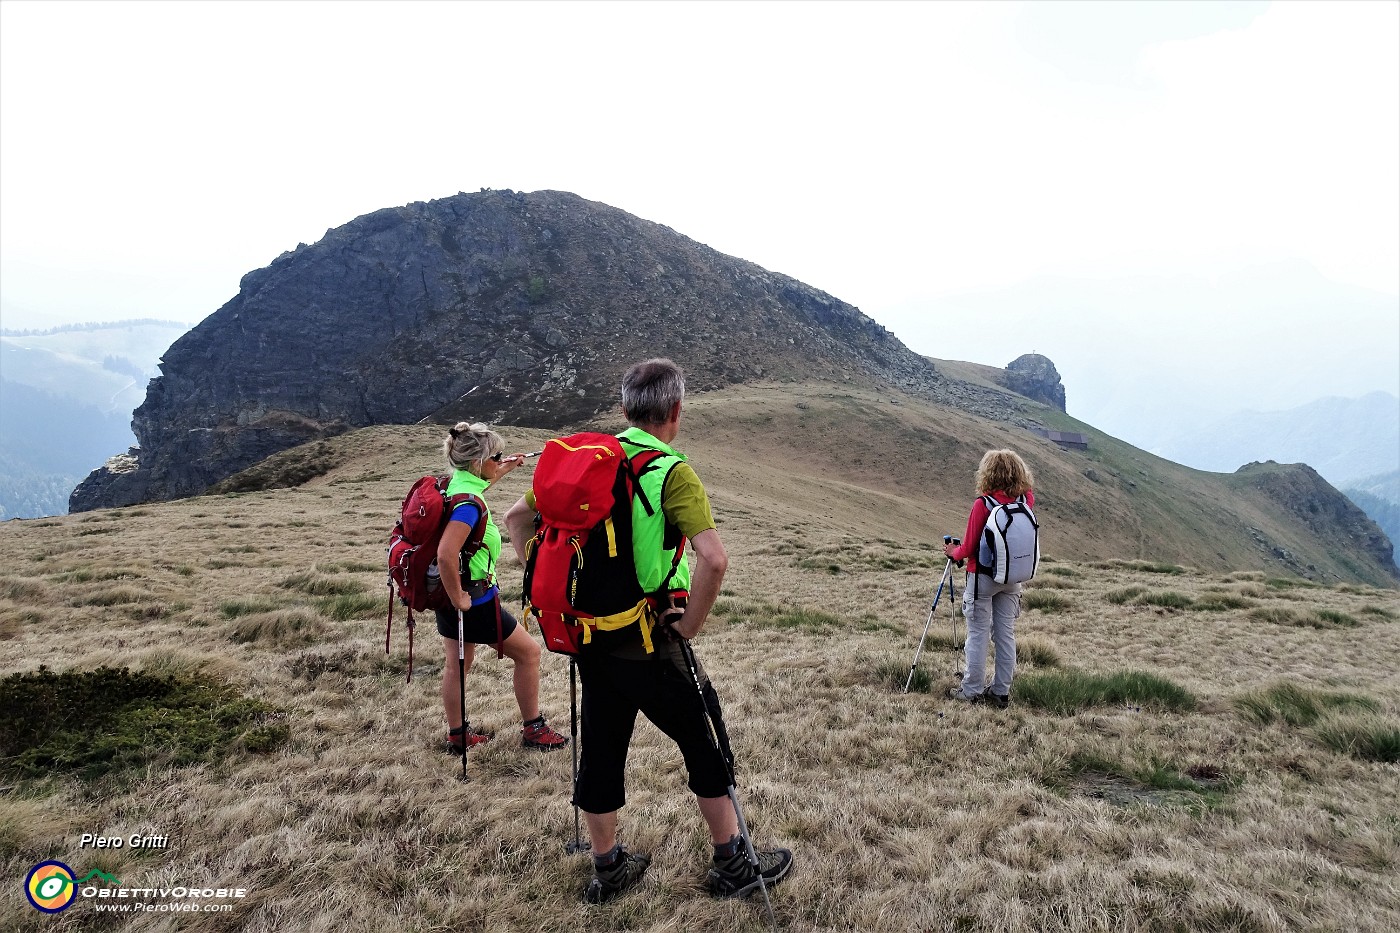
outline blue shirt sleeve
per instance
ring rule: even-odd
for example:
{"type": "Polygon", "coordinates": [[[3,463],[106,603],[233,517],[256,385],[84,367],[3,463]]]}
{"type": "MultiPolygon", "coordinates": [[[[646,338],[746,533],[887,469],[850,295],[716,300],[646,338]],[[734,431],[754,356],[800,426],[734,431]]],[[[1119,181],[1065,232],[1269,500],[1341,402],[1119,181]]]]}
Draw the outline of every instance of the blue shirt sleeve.
{"type": "Polygon", "coordinates": [[[450,520],[461,522],[472,528],[480,518],[480,510],[473,504],[469,502],[464,502],[457,505],[450,516],[450,520]]]}

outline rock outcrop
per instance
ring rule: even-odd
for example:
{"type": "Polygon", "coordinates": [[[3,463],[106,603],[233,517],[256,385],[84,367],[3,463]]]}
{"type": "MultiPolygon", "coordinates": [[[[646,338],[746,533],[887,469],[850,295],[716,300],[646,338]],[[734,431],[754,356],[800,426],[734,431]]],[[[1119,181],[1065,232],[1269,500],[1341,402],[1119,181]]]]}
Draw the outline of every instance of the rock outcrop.
{"type": "MultiPolygon", "coordinates": [[[[171,346],[132,421],[139,444],[135,469],[95,471],[73,492],[71,511],[192,495],[280,450],[370,424],[473,419],[552,427],[570,424],[616,404],[617,385],[626,366],[643,357],[670,356],[686,367],[693,391],[753,380],[828,379],[884,383],[930,398],[944,383],[932,365],[856,308],[803,283],[709,248],[658,224],[564,192],[483,191],[369,213],[243,277],[238,295],[171,346]]],[[[992,402],[971,396],[960,403],[973,411],[992,402]]]]}
{"type": "MultiPolygon", "coordinates": [[[[1299,523],[1319,541],[1329,543],[1329,550],[1337,554],[1363,552],[1400,580],[1400,568],[1395,567],[1393,543],[1371,518],[1306,464],[1283,464],[1267,461],[1246,464],[1230,475],[1230,484],[1244,493],[1262,496],[1268,514],[1281,514],[1299,523]]],[[[1302,576],[1311,576],[1312,567],[1305,566],[1286,548],[1273,541],[1261,529],[1250,529],[1259,547],[1302,576]]]]}
{"type": "Polygon", "coordinates": [[[1066,393],[1059,374],[1053,362],[1047,357],[1037,354],[1024,354],[1007,365],[1001,382],[1010,390],[1032,399],[1057,408],[1063,412],[1066,408],[1066,393]]]}

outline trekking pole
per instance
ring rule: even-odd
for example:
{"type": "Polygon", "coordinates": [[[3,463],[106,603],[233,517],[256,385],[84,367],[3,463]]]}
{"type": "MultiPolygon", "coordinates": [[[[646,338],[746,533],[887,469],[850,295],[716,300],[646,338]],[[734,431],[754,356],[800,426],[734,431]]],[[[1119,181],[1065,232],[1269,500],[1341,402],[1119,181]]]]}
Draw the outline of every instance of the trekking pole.
{"type": "Polygon", "coordinates": [[[770,923],[776,932],[778,927],[759,859],[751,838],[737,792],[736,781],[731,750],[727,748],[727,741],[723,742],[704,694],[698,672],[698,666],[689,640],[675,633],[689,672],[697,690],[713,747],[723,762],[729,781],[727,793],[734,808],[746,857],[754,869],[762,892],[770,923]]]}
{"type": "Polygon", "coordinates": [[[467,781],[467,748],[470,742],[467,720],[465,697],[465,656],[464,615],[460,608],[457,612],[458,628],[459,697],[462,728],[462,752],[461,756],[462,770],[461,781],[467,781]]]}
{"type": "MultiPolygon", "coordinates": [[[[951,648],[955,654],[955,668],[954,675],[960,680],[964,677],[963,662],[966,654],[959,651],[957,636],[959,612],[955,586],[955,573],[949,577],[951,642],[951,648]]],[[[953,543],[959,543],[959,539],[952,539],[953,543]]],[[[962,567],[963,563],[959,562],[957,567],[962,567]]],[[[964,647],[966,642],[966,634],[964,640],[964,647]]]]}
{"type": "MultiPolygon", "coordinates": [[[[906,695],[909,691],[916,668],[927,637],[928,632],[944,587],[950,580],[950,574],[953,562],[950,558],[946,564],[915,653],[903,691],[906,695]]],[[[944,534],[943,539],[946,544],[950,543],[959,544],[960,540],[944,534]]]]}
{"type": "Polygon", "coordinates": [[[578,777],[578,725],[576,699],[576,659],[571,655],[569,665],[571,708],[572,785],[574,814],[575,818],[575,840],[565,846],[566,853],[570,855],[590,851],[592,842],[586,842],[581,839],[579,806],[576,801],[578,777]]]}

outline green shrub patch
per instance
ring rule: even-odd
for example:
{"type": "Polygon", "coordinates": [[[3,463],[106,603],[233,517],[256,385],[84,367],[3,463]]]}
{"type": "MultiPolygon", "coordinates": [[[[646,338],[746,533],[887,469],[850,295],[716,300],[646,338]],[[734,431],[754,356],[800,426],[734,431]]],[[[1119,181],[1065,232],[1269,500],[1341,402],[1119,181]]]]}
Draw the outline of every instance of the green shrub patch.
{"type": "Polygon", "coordinates": [[[1256,605],[1254,601],[1243,597],[1230,594],[1213,593],[1205,596],[1193,603],[1189,608],[1195,611],[1224,611],[1248,608],[1256,605]]]}
{"type": "Polygon", "coordinates": [[[1306,626],[1318,629],[1359,627],[1362,623],[1355,617],[1347,613],[1330,609],[1319,609],[1309,612],[1281,606],[1257,606],[1248,612],[1249,618],[1272,623],[1300,627],[1306,626]]]}
{"type": "Polygon", "coordinates": [[[263,597],[256,597],[248,599],[227,601],[220,604],[218,608],[220,613],[224,618],[233,619],[241,616],[269,612],[278,608],[278,604],[270,599],[263,597]]]}
{"type": "Polygon", "coordinates": [[[1111,591],[1104,596],[1106,600],[1116,605],[1122,605],[1146,593],[1146,588],[1141,586],[1130,586],[1125,588],[1111,591]]]}
{"type": "Polygon", "coordinates": [[[1298,611],[1288,607],[1278,606],[1261,606],[1251,609],[1247,614],[1248,618],[1269,623],[1287,625],[1298,625],[1303,624],[1303,616],[1298,611]]]}
{"type": "Polygon", "coordinates": [[[1313,614],[1315,621],[1311,623],[1315,628],[1342,627],[1349,628],[1359,627],[1361,623],[1355,617],[1340,611],[1328,609],[1316,609],[1313,614]]]}
{"type": "Polygon", "coordinates": [[[94,592],[81,593],[76,595],[68,601],[70,606],[90,606],[109,607],[142,602],[153,598],[149,591],[130,586],[118,586],[98,590],[94,592]]]}
{"type": "Polygon", "coordinates": [[[1143,572],[1170,575],[1181,575],[1186,573],[1186,568],[1173,564],[1162,562],[1112,560],[1097,562],[1091,565],[1095,568],[1143,572]]]}
{"type": "Polygon", "coordinates": [[[1264,581],[1267,586],[1278,589],[1307,588],[1319,588],[1320,584],[1300,579],[1288,578],[1269,578],[1264,581]]]}
{"type": "Polygon", "coordinates": [[[1324,745],[1334,750],[1362,760],[1389,763],[1400,762],[1400,727],[1393,721],[1388,721],[1377,716],[1338,716],[1319,723],[1312,731],[1315,738],[1324,745]]]}
{"type": "MultiPolygon", "coordinates": [[[[382,560],[375,562],[352,560],[332,562],[322,564],[317,563],[316,569],[326,573],[378,573],[382,579],[386,572],[386,563],[382,560]]],[[[296,524],[305,525],[305,522],[301,522],[296,524]]]]}
{"type": "Polygon", "coordinates": [[[242,696],[230,687],[189,675],[160,676],[114,668],[58,673],[42,667],[36,672],[11,675],[0,681],[0,773],[19,778],[42,778],[59,771],[89,780],[126,769],[179,765],[218,760],[235,748],[268,752],[286,740],[288,732],[277,709],[242,696]]]}
{"type": "Polygon", "coordinates": [[[303,572],[285,578],[280,585],[289,589],[294,589],[317,596],[353,595],[366,591],[366,584],[356,579],[323,575],[311,572],[303,572]]]}
{"type": "Polygon", "coordinates": [[[1237,711],[1263,725],[1268,725],[1277,719],[1291,726],[1311,726],[1328,713],[1346,710],[1380,711],[1380,703],[1369,697],[1353,693],[1315,690],[1289,683],[1280,683],[1263,690],[1252,691],[1235,698],[1234,705],[1237,711]]]}
{"type": "Polygon", "coordinates": [[[780,612],[771,618],[767,624],[780,629],[802,629],[823,630],[842,625],[843,621],[840,617],[822,611],[801,607],[780,612]]]}
{"type": "Polygon", "coordinates": [[[1183,609],[1192,608],[1194,602],[1190,596],[1173,591],[1156,591],[1147,593],[1139,598],[1138,602],[1148,605],[1174,609],[1183,609]]]}
{"type": "Polygon", "coordinates": [[[1022,606],[1027,609],[1034,609],[1046,612],[1062,612],[1068,610],[1071,606],[1071,602],[1063,596],[1054,592],[1033,591],[1025,593],[1022,597],[1022,606]]]}
{"type": "Polygon", "coordinates": [[[1184,768],[1158,761],[1131,764],[1107,758],[1093,752],[1080,751],[1072,754],[1061,771],[1045,776],[1046,784],[1061,790],[1071,790],[1122,807],[1145,806],[1179,806],[1191,810],[1207,809],[1219,805],[1227,792],[1237,785],[1215,766],[1199,764],[1184,768]]]}
{"type": "Polygon", "coordinates": [[[1071,670],[1062,670],[1043,673],[1029,673],[1016,680],[1015,694],[1018,702],[1066,716],[1095,706],[1125,705],[1172,711],[1188,711],[1196,708],[1197,700],[1189,691],[1161,677],[1137,671],[1126,671],[1103,675],[1071,670]]]}
{"type": "Polygon", "coordinates": [[[337,621],[347,621],[359,618],[374,610],[382,610],[388,600],[363,593],[341,595],[325,598],[320,601],[319,607],[324,614],[337,621]]]}

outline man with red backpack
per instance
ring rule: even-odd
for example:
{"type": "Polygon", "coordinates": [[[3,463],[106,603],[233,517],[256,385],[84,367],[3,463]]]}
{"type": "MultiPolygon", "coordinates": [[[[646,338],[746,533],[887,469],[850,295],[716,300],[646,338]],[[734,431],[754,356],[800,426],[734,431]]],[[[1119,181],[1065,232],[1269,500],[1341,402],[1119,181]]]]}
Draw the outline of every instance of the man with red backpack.
{"type": "MultiPolygon", "coordinates": [[[[699,634],[718,595],[728,562],[703,485],[685,458],[670,445],[679,433],[685,375],[670,359],[653,359],[631,366],[622,380],[622,409],[631,427],[617,435],[626,458],[646,459],[646,468],[637,472],[632,507],[631,537],[636,576],[650,608],[639,622],[610,630],[591,631],[576,652],[582,687],[582,755],[573,802],[585,813],[595,872],[583,896],[590,904],[608,901],[639,881],[651,861],[648,855],[631,852],[617,842],[618,811],[625,803],[624,767],[638,711],[677,744],[685,760],[690,785],[715,847],[708,877],[711,893],[723,897],[741,897],[782,880],[790,871],[793,856],[786,848],[756,852],[741,834],[741,816],[733,789],[732,760],[717,694],[689,650],[688,640],[699,634]],[[688,540],[697,558],[693,577],[683,551],[688,540]]],[[[522,563],[527,563],[526,543],[531,541],[540,477],[537,471],[536,489],[512,506],[505,520],[522,563]]]]}

